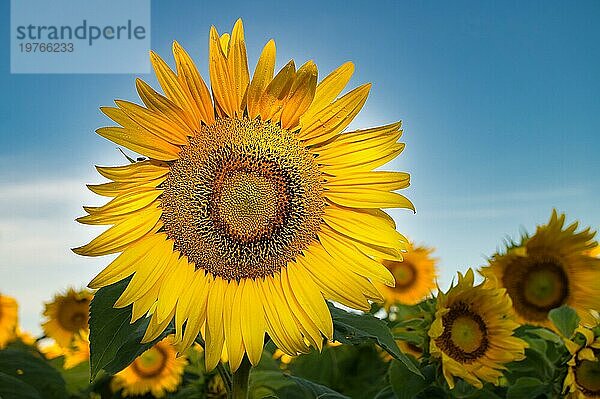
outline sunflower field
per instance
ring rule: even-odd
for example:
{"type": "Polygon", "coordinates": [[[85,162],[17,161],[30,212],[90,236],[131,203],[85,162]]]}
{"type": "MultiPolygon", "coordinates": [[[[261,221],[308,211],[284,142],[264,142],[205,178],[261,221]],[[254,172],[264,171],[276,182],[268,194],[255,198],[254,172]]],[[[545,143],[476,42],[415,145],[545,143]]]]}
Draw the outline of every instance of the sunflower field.
{"type": "Polygon", "coordinates": [[[242,21],[238,19],[231,32],[219,33],[214,26],[209,30],[208,85],[190,55],[177,41],[172,46],[174,67],[153,51],[149,56],[160,90],[137,78],[134,84],[141,101],[115,100],[115,105],[100,108],[111,121],[96,132],[130,153],[121,165],[96,167],[102,181],[87,187],[105,200],[102,206],[83,206],[85,214],[77,219],[80,224],[107,227],[89,242],[71,250],[84,257],[117,256],[85,287],[65,287],[43,305],[42,336],[33,336],[19,326],[17,300],[0,292],[0,399],[199,398],[261,399],[362,398],[600,398],[600,250],[593,231],[555,210],[533,231],[511,239],[498,239],[499,250],[465,272],[458,272],[448,289],[438,287],[438,262],[434,248],[404,236],[387,210],[398,209],[415,212],[415,205],[401,192],[410,185],[409,173],[391,170],[388,163],[403,153],[401,122],[355,130],[347,129],[364,105],[371,88],[369,83],[346,89],[355,67],[348,61],[320,79],[316,63],[309,61],[298,67],[292,60],[276,71],[276,42],[266,42],[251,74],[242,21]]]}

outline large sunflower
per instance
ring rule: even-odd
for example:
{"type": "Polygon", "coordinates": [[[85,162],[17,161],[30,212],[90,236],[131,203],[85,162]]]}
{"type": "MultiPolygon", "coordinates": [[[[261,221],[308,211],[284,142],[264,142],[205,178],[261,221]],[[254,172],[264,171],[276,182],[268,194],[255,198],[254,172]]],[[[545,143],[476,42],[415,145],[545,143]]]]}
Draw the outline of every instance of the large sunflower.
{"type": "Polygon", "coordinates": [[[172,337],[168,337],[153,346],[137,358],[127,367],[115,375],[111,383],[111,387],[115,392],[121,390],[122,396],[136,396],[151,393],[153,397],[163,397],[166,393],[175,391],[180,384],[187,361],[184,356],[177,357],[177,352],[172,343],[172,337]]]}
{"type": "Polygon", "coordinates": [[[436,285],[436,275],[435,264],[436,260],[431,255],[434,249],[421,246],[414,246],[411,242],[407,247],[407,251],[403,256],[403,261],[393,260],[383,260],[383,264],[387,267],[395,278],[396,284],[392,287],[384,285],[380,285],[380,289],[385,299],[387,307],[397,302],[410,305],[418,303],[435,289],[436,285]]]}
{"type": "Polygon", "coordinates": [[[61,346],[65,348],[70,347],[74,339],[80,334],[88,332],[89,307],[93,294],[87,290],[76,291],[70,287],[66,292],[55,295],[54,300],[45,305],[45,309],[43,315],[48,319],[41,325],[46,336],[52,338],[61,346]]]}
{"type": "Polygon", "coordinates": [[[86,207],[87,215],[77,220],[85,224],[114,225],[85,246],[73,250],[80,255],[95,256],[123,252],[88,285],[97,289],[132,276],[128,286],[114,306],[123,307],[133,304],[133,321],[145,315],[156,302],[145,339],[153,340],[174,318],[178,345],[182,349],[191,345],[204,324],[207,368],[212,370],[218,361],[225,344],[232,370],[237,369],[245,353],[254,365],[261,357],[265,331],[283,352],[292,355],[308,351],[308,344],[321,348],[323,337],[332,338],[332,322],[324,297],[358,309],[369,309],[369,300],[382,300],[374,281],[394,285],[393,275],[375,259],[401,260],[405,238],[395,230],[393,220],[379,208],[413,208],[409,200],[394,191],[409,186],[408,173],[375,171],[402,152],[400,123],[342,133],[365,103],[371,84],[363,85],[338,98],[353,73],[353,64],[345,63],[317,84],[317,67],[311,60],[296,70],[292,60],[274,76],[275,44],[270,40],[263,49],[252,79],[249,75],[242,22],[238,19],[231,34],[219,35],[213,26],[210,31],[209,50],[210,89],[206,86],[191,58],[177,42],[173,45],[176,73],[161,58],[152,52],[151,60],[164,96],[137,79],[137,90],[146,107],[119,100],[116,108],[102,108],[103,112],[123,127],[102,127],[97,133],[150,159],[119,167],[98,167],[98,171],[112,182],[90,186],[90,190],[113,199],[102,207],[86,207]]]}
{"type": "Polygon", "coordinates": [[[600,337],[595,337],[593,330],[582,328],[577,329],[585,338],[582,345],[576,345],[571,342],[571,345],[567,345],[572,356],[568,363],[568,368],[567,375],[564,381],[563,390],[565,397],[573,399],[596,398],[600,398],[600,337]]]}
{"type": "Polygon", "coordinates": [[[482,388],[482,381],[489,382],[497,385],[506,363],[524,359],[525,341],[513,336],[513,330],[519,326],[515,321],[511,302],[504,289],[487,288],[482,284],[473,287],[474,273],[470,268],[464,276],[460,272],[457,285],[450,288],[447,293],[438,292],[435,318],[428,333],[430,340],[430,351],[433,356],[441,358],[444,377],[452,390],[454,386],[454,377],[459,377],[477,388],[482,388]]]}
{"type": "Polygon", "coordinates": [[[16,333],[18,318],[18,304],[14,298],[0,294],[0,349],[4,347],[7,343],[12,341],[16,337],[16,333]]]}
{"type": "Polygon", "coordinates": [[[590,251],[598,245],[593,239],[595,233],[590,228],[577,232],[578,222],[565,227],[565,215],[553,211],[549,224],[538,227],[536,233],[530,237],[524,237],[522,241],[502,254],[497,254],[492,257],[488,266],[482,268],[481,274],[491,282],[506,289],[512,301],[519,320],[523,323],[552,327],[547,316],[549,311],[566,304],[574,308],[585,324],[591,325],[596,322],[590,310],[600,310],[600,259],[591,255],[590,251]]]}

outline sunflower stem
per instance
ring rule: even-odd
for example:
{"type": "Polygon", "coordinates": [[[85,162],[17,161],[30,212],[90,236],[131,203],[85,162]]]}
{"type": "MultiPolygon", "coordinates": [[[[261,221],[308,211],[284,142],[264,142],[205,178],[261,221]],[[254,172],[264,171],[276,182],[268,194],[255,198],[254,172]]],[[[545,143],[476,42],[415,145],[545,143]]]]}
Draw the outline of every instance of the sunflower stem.
{"type": "Polygon", "coordinates": [[[231,399],[248,399],[249,377],[251,368],[251,364],[245,355],[242,362],[237,371],[233,373],[233,379],[231,399]]]}

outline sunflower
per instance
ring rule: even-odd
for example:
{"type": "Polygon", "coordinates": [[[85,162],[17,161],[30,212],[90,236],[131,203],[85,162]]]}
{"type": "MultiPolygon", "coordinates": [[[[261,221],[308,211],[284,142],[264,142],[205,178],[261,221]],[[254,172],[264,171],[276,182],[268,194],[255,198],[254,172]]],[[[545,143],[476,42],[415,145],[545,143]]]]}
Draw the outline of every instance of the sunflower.
{"type": "Polygon", "coordinates": [[[209,53],[210,90],[205,84],[191,58],[178,43],[174,43],[175,72],[157,55],[151,52],[151,60],[164,96],[139,79],[136,87],[145,107],[121,100],[101,110],[122,127],[99,128],[98,134],[149,159],[124,166],[97,168],[111,182],[88,186],[94,193],[113,198],[105,206],[84,208],[89,214],[78,219],[81,223],[113,226],[86,245],[73,250],[80,255],[95,256],[122,253],[88,285],[92,288],[100,288],[132,276],[115,307],[133,306],[133,321],[142,317],[155,305],[144,341],[155,339],[174,318],[178,348],[183,349],[190,346],[204,325],[207,370],[214,369],[225,345],[232,371],[238,368],[245,353],[255,366],[261,357],[265,332],[286,354],[295,355],[323,345],[323,337],[332,338],[332,321],[325,299],[331,299],[352,308],[369,310],[369,300],[383,300],[373,283],[395,284],[392,274],[375,259],[401,260],[406,239],[396,231],[393,220],[379,208],[414,208],[408,199],[394,191],[409,186],[408,173],[373,171],[402,153],[400,123],[343,133],[365,103],[371,84],[365,84],[337,98],[354,72],[352,63],[343,64],[317,84],[317,66],[310,60],[297,69],[292,60],[274,75],[275,45],[272,40],[265,45],[252,78],[249,73],[242,22],[238,20],[230,34],[219,35],[214,27],[210,28],[209,53]]]}
{"type": "Polygon", "coordinates": [[[89,307],[93,294],[87,290],[76,291],[70,287],[66,292],[55,295],[53,301],[45,305],[45,309],[43,314],[48,320],[41,325],[46,336],[52,338],[62,347],[68,348],[77,335],[88,332],[89,307]]]}
{"type": "Polygon", "coordinates": [[[90,357],[90,353],[89,332],[81,332],[80,334],[76,335],[69,348],[65,350],[64,354],[65,358],[63,367],[66,369],[72,368],[82,363],[89,361],[90,357]]]}
{"type": "Polygon", "coordinates": [[[0,350],[9,342],[12,341],[15,337],[18,319],[18,304],[14,298],[0,294],[0,350]]]}
{"type": "Polygon", "coordinates": [[[585,324],[592,325],[596,322],[592,310],[600,309],[600,258],[594,257],[591,252],[598,244],[593,239],[595,233],[590,228],[577,232],[578,222],[565,227],[565,216],[554,211],[547,225],[539,226],[533,236],[524,238],[504,253],[495,255],[490,259],[489,266],[483,267],[480,273],[491,282],[506,289],[511,298],[517,315],[520,322],[553,328],[547,316],[549,311],[566,304],[574,308],[585,324]]]}
{"type": "Polygon", "coordinates": [[[414,246],[411,242],[407,246],[407,251],[403,256],[403,261],[393,260],[383,260],[383,265],[390,270],[395,279],[396,283],[394,287],[390,287],[382,284],[379,287],[385,299],[387,308],[395,303],[399,303],[412,305],[417,303],[430,294],[432,290],[436,288],[436,271],[435,267],[436,259],[431,256],[433,249],[422,246],[414,246]]]}
{"type": "Polygon", "coordinates": [[[564,381],[563,390],[565,397],[573,399],[596,398],[600,397],[600,337],[595,337],[592,330],[580,327],[578,330],[584,338],[582,345],[576,345],[571,341],[571,345],[567,345],[572,356],[568,363],[567,375],[564,381]]]}
{"type": "Polygon", "coordinates": [[[114,376],[111,385],[114,392],[121,390],[122,396],[129,396],[144,395],[150,393],[155,397],[163,397],[166,393],[175,391],[181,382],[183,373],[188,360],[183,356],[177,357],[177,352],[172,343],[172,337],[170,336],[157,343],[137,358],[127,367],[114,376]]]}
{"type": "Polygon", "coordinates": [[[526,342],[512,335],[514,329],[519,326],[514,320],[514,313],[510,299],[503,289],[486,287],[482,284],[473,287],[474,273],[470,268],[464,276],[460,272],[457,285],[451,287],[447,293],[438,292],[435,318],[428,333],[430,340],[430,352],[434,357],[441,358],[444,376],[450,388],[454,388],[454,377],[459,377],[477,388],[482,388],[482,381],[498,384],[505,363],[523,359],[526,342]]]}

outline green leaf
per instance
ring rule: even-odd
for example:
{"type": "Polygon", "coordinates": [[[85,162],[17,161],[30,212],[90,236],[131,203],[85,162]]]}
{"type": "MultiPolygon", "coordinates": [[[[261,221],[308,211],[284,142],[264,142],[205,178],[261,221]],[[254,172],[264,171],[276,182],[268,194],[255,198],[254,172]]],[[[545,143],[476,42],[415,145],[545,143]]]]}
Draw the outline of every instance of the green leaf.
{"type": "Polygon", "coordinates": [[[530,377],[520,377],[513,385],[509,386],[506,397],[508,399],[535,398],[547,392],[548,388],[543,382],[536,378],[530,377]]]}
{"type": "Polygon", "coordinates": [[[334,329],[334,339],[343,344],[350,344],[354,345],[364,343],[375,343],[385,350],[396,359],[400,361],[412,372],[420,376],[422,376],[419,370],[410,359],[407,355],[400,351],[388,327],[385,322],[369,314],[356,314],[347,312],[328,303],[333,321],[334,329]]]}
{"type": "Polygon", "coordinates": [[[7,374],[0,372],[0,398],[5,399],[41,399],[39,392],[35,388],[16,378],[7,374]]]}
{"type": "MultiPolygon", "coordinates": [[[[394,360],[390,367],[390,380],[394,393],[398,399],[412,399],[430,385],[431,385],[431,381],[427,378],[420,377],[406,367],[406,365],[398,361],[394,360]]],[[[433,377],[434,369],[428,370],[425,373],[431,372],[433,377]]],[[[411,360],[416,366],[417,360],[411,360]]]]}
{"type": "MultiPolygon", "coordinates": [[[[65,386],[65,382],[58,371],[53,368],[46,360],[29,352],[11,349],[0,351],[0,369],[3,373],[3,377],[0,381],[0,395],[3,399],[10,398],[12,387],[8,384],[15,379],[19,381],[18,386],[26,385],[37,391],[39,398],[48,399],[61,399],[68,397],[65,386]]],[[[24,388],[24,395],[31,397],[35,397],[30,388],[24,388]]]]}
{"type": "Polygon", "coordinates": [[[388,385],[379,391],[373,399],[396,399],[397,397],[395,394],[391,385],[388,385]]]}
{"type": "Polygon", "coordinates": [[[310,398],[317,399],[350,399],[349,397],[341,394],[327,387],[302,378],[296,377],[289,375],[285,376],[290,379],[310,394],[310,398]]]}
{"type": "Polygon", "coordinates": [[[112,306],[127,286],[129,279],[125,279],[112,285],[102,288],[96,292],[90,306],[90,347],[91,379],[95,378],[101,369],[112,375],[120,371],[130,364],[134,359],[173,331],[172,327],[168,327],[157,339],[152,342],[143,344],[141,342],[149,322],[149,318],[142,318],[131,324],[131,316],[132,306],[118,309],[112,306]]]}
{"type": "Polygon", "coordinates": [[[564,337],[569,338],[572,336],[579,323],[580,319],[575,310],[567,305],[562,306],[551,310],[548,314],[549,318],[564,337]]]}

